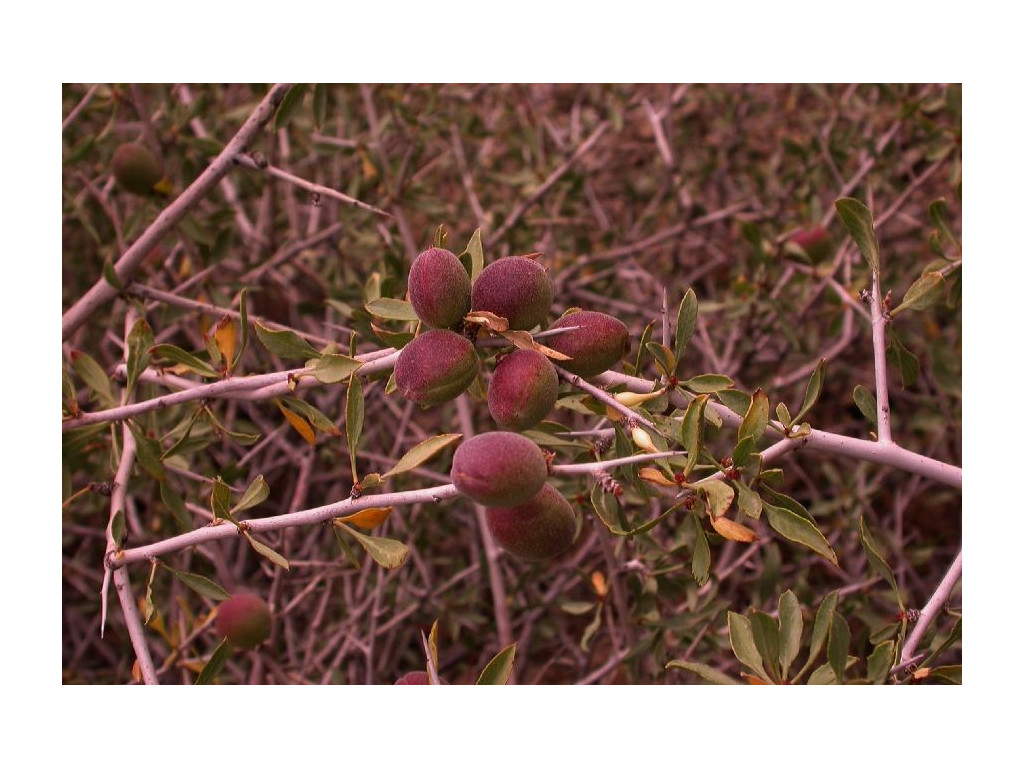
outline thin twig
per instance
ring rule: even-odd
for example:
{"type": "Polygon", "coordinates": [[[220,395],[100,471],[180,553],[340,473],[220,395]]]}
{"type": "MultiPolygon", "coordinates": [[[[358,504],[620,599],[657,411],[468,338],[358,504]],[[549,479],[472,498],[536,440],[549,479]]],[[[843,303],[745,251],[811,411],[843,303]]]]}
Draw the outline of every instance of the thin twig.
{"type": "Polygon", "coordinates": [[[923,609],[914,627],[901,652],[901,663],[906,664],[913,656],[925,633],[941,612],[962,574],[962,549],[961,549],[943,578],[923,609]]]}

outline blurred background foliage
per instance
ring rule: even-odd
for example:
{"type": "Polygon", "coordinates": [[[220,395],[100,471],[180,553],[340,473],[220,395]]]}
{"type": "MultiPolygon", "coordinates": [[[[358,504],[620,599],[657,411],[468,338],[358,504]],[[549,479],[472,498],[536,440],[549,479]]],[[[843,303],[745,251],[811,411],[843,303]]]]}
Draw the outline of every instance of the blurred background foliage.
{"type": "MultiPolygon", "coordinates": [[[[871,276],[833,212],[836,198],[852,195],[874,213],[893,308],[924,271],[945,268],[945,282],[923,310],[896,314],[889,339],[893,437],[909,450],[961,465],[961,86],[956,85],[330,85],[297,90],[254,144],[255,162],[239,166],[156,247],[122,297],[103,307],[63,345],[64,367],[84,411],[110,406],[72,364],[73,351],[85,352],[110,376],[121,361],[127,301],[143,311],[158,341],[202,354],[221,315],[248,288],[250,314],[301,332],[314,345],[366,352],[385,346],[363,304],[375,295],[403,298],[409,264],[443,222],[456,253],[481,228],[486,259],[540,251],[556,285],[554,314],[574,305],[607,312],[625,321],[636,344],[649,323],[654,340],[688,288],[697,293],[701,317],[681,371],[687,376],[715,372],[798,410],[810,372],[826,356],[825,388],[808,419],[817,429],[866,438],[874,426],[853,397],[858,384],[874,391],[870,326],[853,308],[871,276]],[[390,217],[309,191],[269,172],[275,168],[384,210],[390,217]],[[792,238],[821,226],[829,236],[813,248],[794,248],[792,238]]],[[[712,577],[701,587],[692,578],[693,517],[679,512],[641,536],[613,538],[594,516],[589,477],[559,483],[581,515],[581,536],[567,555],[541,565],[500,558],[519,682],[687,683],[701,678],[667,663],[681,659],[705,664],[736,679],[751,671],[730,643],[729,612],[775,614],[787,589],[800,601],[808,643],[817,606],[838,589],[837,611],[850,628],[851,678],[872,677],[868,657],[904,619],[893,589],[870,566],[860,531],[862,518],[891,569],[905,606],[922,607],[960,547],[961,493],[894,469],[798,451],[784,458],[782,491],[808,508],[839,557],[839,567],[767,533],[754,544],[727,543],[710,531],[712,577]]],[[[168,557],[167,565],[266,596],[277,614],[271,639],[255,652],[232,655],[219,676],[223,682],[389,683],[424,664],[420,633],[437,620],[441,675],[450,682],[471,682],[500,648],[494,599],[473,507],[463,499],[394,510],[382,534],[410,545],[404,566],[386,571],[361,552],[353,563],[326,528],[293,529],[269,538],[292,566],[277,570],[242,541],[220,542],[168,557]]],[[[65,311],[218,153],[267,91],[259,85],[63,85],[62,305],[65,311]],[[131,195],[113,182],[110,162],[119,144],[139,141],[159,158],[165,193],[131,195]]],[[[134,546],[207,522],[211,479],[219,476],[240,493],[261,473],[271,490],[255,517],[348,498],[352,481],[345,432],[345,387],[323,386],[303,396],[338,428],[318,430],[314,446],[288,425],[274,402],[215,401],[209,408],[227,431],[264,436],[252,445],[201,419],[174,460],[141,462],[129,487],[127,543],[134,546]]],[[[102,426],[64,432],[64,499],[82,491],[63,510],[63,680],[77,684],[131,681],[134,656],[116,604],[99,638],[100,589],[109,500],[96,485],[113,479],[121,431],[102,426]]],[[[158,568],[149,579],[155,612],[146,631],[163,682],[192,682],[219,640],[208,623],[215,602],[158,568]]],[[[357,458],[360,474],[385,471],[409,448],[432,434],[461,431],[454,404],[422,411],[385,392],[386,375],[362,384],[367,416],[357,458]]],[[[190,410],[180,407],[146,414],[135,421],[156,455],[171,446],[190,410]]],[[[561,405],[549,418],[572,430],[592,430],[599,422],[563,384],[561,405]]],[[[446,482],[450,452],[391,483],[396,491],[446,482]]],[[[251,342],[234,375],[262,373],[291,367],[251,342]]],[[[629,486],[621,505],[639,520],[670,506],[629,486]]],[[[592,460],[593,439],[551,440],[559,462],[592,460]]],[[[927,641],[937,648],[955,628],[959,592],[927,641]]],[[[956,637],[933,662],[948,668],[960,663],[956,637]]],[[[477,431],[493,428],[479,397],[470,409],[477,431]]],[[[150,569],[135,566],[130,575],[141,600],[150,569]]],[[[139,384],[139,400],[167,391],[156,384],[139,384]]],[[[735,437],[722,431],[720,455],[727,456],[735,437]]],[[[637,375],[658,376],[649,354],[637,375]]]]}

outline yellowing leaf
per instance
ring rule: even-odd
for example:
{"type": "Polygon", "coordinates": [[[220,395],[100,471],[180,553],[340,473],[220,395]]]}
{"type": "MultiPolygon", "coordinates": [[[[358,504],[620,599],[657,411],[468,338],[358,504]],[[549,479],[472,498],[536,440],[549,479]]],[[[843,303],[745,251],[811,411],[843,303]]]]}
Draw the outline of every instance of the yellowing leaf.
{"type": "Polygon", "coordinates": [[[602,598],[606,596],[608,591],[608,586],[604,575],[599,571],[592,572],[591,583],[596,594],[602,598]]]}
{"type": "Polygon", "coordinates": [[[214,339],[218,348],[225,360],[227,368],[229,369],[234,358],[237,347],[238,333],[238,326],[231,317],[225,316],[217,323],[214,332],[214,339]]]}
{"type": "Polygon", "coordinates": [[[367,531],[371,530],[385,521],[394,507],[388,507],[378,507],[365,509],[337,518],[337,522],[351,523],[367,531]]]}
{"type": "Polygon", "coordinates": [[[503,333],[508,331],[509,325],[507,319],[490,312],[481,310],[477,310],[469,313],[465,317],[465,321],[475,323],[483,326],[497,333],[503,333]]]}
{"type": "Polygon", "coordinates": [[[764,680],[759,677],[745,673],[740,672],[741,676],[748,684],[753,685],[771,685],[771,683],[764,680]]]}
{"type": "Polygon", "coordinates": [[[645,467],[639,470],[638,475],[641,479],[653,484],[665,487],[676,487],[677,483],[672,479],[666,478],[664,474],[656,468],[650,467],[645,467]]]}
{"type": "Polygon", "coordinates": [[[717,517],[710,515],[711,524],[718,534],[729,540],[741,542],[751,542],[756,540],[757,536],[755,532],[749,528],[725,517],[717,517]]]}
{"type": "Polygon", "coordinates": [[[278,407],[286,419],[297,432],[311,445],[315,445],[316,440],[314,428],[301,416],[283,405],[280,401],[275,401],[278,407]]]}

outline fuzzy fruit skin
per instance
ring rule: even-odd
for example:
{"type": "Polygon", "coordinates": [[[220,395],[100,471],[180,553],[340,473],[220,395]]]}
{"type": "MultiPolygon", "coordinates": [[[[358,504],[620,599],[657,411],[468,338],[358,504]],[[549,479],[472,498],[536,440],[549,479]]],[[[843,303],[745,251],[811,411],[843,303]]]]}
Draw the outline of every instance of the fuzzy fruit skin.
{"type": "Polygon", "coordinates": [[[476,435],[463,443],[455,450],[451,472],[452,481],[460,492],[483,506],[510,506],[522,503],[533,497],[545,483],[548,473],[547,463],[540,448],[528,438],[513,432],[497,431],[476,435]]]}
{"type": "Polygon", "coordinates": [[[553,408],[558,395],[558,377],[554,367],[546,356],[534,350],[518,349],[501,360],[496,367],[488,388],[488,406],[492,417],[498,425],[507,430],[521,431],[531,428],[544,419],[553,408]]]}
{"type": "Polygon", "coordinates": [[[547,346],[571,357],[573,359],[558,361],[558,365],[571,372],[583,377],[589,377],[602,373],[612,367],[629,351],[630,343],[627,327],[616,318],[601,312],[582,310],[562,317],[551,325],[550,329],[579,326],[578,329],[544,338],[547,346]]]}
{"type": "Polygon", "coordinates": [[[115,151],[112,160],[112,172],[120,187],[127,191],[142,195],[151,194],[155,185],[161,181],[162,174],[158,161],[146,147],[137,143],[121,144],[115,151]]]}
{"type": "Polygon", "coordinates": [[[216,630],[234,646],[245,649],[253,649],[269,637],[271,626],[271,613],[266,603],[257,595],[246,593],[240,593],[219,604],[216,621],[216,630]]]}
{"type": "Polygon", "coordinates": [[[394,367],[395,382],[399,390],[407,399],[424,407],[436,405],[452,400],[468,388],[476,376],[478,369],[478,360],[473,343],[463,336],[450,330],[436,329],[422,334],[411,341],[402,349],[394,367]]]}
{"type": "Polygon", "coordinates": [[[520,256],[511,256],[498,259],[482,270],[472,288],[472,309],[491,312],[508,320],[510,329],[528,330],[545,321],[550,310],[553,298],[553,287],[546,269],[532,259],[520,256]]]}
{"type": "Polygon", "coordinates": [[[572,545],[575,533],[575,515],[567,499],[549,483],[545,483],[538,494],[523,504],[507,507],[491,507],[486,510],[487,524],[496,542],[509,553],[524,560],[541,561],[556,557],[572,545]]]}
{"type": "Polygon", "coordinates": [[[432,247],[417,256],[410,270],[408,284],[410,301],[417,316],[425,323],[434,328],[451,328],[458,324],[470,310],[472,289],[470,276],[455,254],[442,248],[432,247]]]}
{"type": "MultiPolygon", "coordinates": [[[[415,670],[407,673],[395,681],[394,685],[430,685],[428,673],[421,670],[415,670]]],[[[447,685],[447,681],[442,678],[438,678],[440,684],[447,685]]]]}

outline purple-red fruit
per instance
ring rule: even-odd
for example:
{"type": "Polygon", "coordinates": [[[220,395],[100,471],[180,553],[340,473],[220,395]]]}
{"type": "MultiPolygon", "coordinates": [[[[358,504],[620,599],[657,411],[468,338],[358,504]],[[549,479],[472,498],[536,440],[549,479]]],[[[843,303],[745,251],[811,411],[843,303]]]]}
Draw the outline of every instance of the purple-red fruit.
{"type": "MultiPolygon", "coordinates": [[[[416,670],[405,674],[396,680],[395,685],[429,685],[430,681],[427,672],[420,670],[416,670]]],[[[442,678],[439,678],[439,683],[443,685],[448,683],[442,678]]]]}
{"type": "Polygon", "coordinates": [[[450,251],[433,246],[417,256],[410,270],[408,282],[409,298],[416,315],[425,323],[434,328],[451,328],[458,324],[470,310],[472,288],[469,274],[457,256],[450,251]]]}
{"type": "Polygon", "coordinates": [[[482,270],[472,288],[472,310],[477,311],[487,311],[507,319],[510,329],[528,330],[545,321],[550,310],[553,297],[553,287],[546,269],[532,259],[521,256],[511,256],[498,259],[482,270]]]}
{"type": "Polygon", "coordinates": [[[528,438],[513,432],[498,431],[480,434],[462,443],[455,451],[451,472],[452,482],[461,493],[483,506],[509,506],[519,504],[532,498],[545,483],[548,473],[547,462],[540,448],[528,438]]]}
{"type": "Polygon", "coordinates": [[[271,613],[266,603],[257,595],[246,593],[237,594],[220,604],[217,609],[216,630],[234,646],[245,649],[253,649],[268,638],[271,628],[271,613]]]}
{"type": "Polygon", "coordinates": [[[119,186],[127,191],[142,195],[153,193],[155,185],[161,181],[162,175],[159,163],[149,150],[141,144],[135,143],[121,144],[115,151],[112,160],[112,172],[119,186]]]}
{"type": "Polygon", "coordinates": [[[555,557],[570,547],[573,542],[576,526],[574,513],[567,499],[549,483],[545,483],[535,496],[523,504],[505,507],[491,507],[486,510],[487,524],[496,542],[509,553],[524,560],[539,561],[555,557]]]}
{"type": "Polygon", "coordinates": [[[424,407],[441,404],[455,398],[470,386],[477,374],[478,360],[473,343],[463,336],[452,331],[437,329],[422,334],[411,341],[402,349],[394,367],[395,382],[398,389],[407,399],[424,407]]]}
{"type": "Polygon", "coordinates": [[[630,343],[627,327],[618,319],[600,312],[582,310],[562,317],[550,326],[550,330],[578,326],[576,329],[545,338],[544,342],[548,347],[569,356],[569,360],[558,361],[558,365],[571,372],[583,377],[590,377],[601,373],[612,367],[629,351],[630,343]]]}
{"type": "Polygon", "coordinates": [[[498,362],[488,388],[488,406],[492,417],[503,429],[521,431],[528,429],[542,421],[553,408],[558,395],[558,375],[548,357],[534,350],[520,349],[513,352],[498,362]]]}
{"type": "Polygon", "coordinates": [[[814,263],[819,263],[832,253],[832,244],[828,231],[820,226],[815,226],[810,228],[797,230],[789,237],[789,242],[803,250],[814,263]]]}

